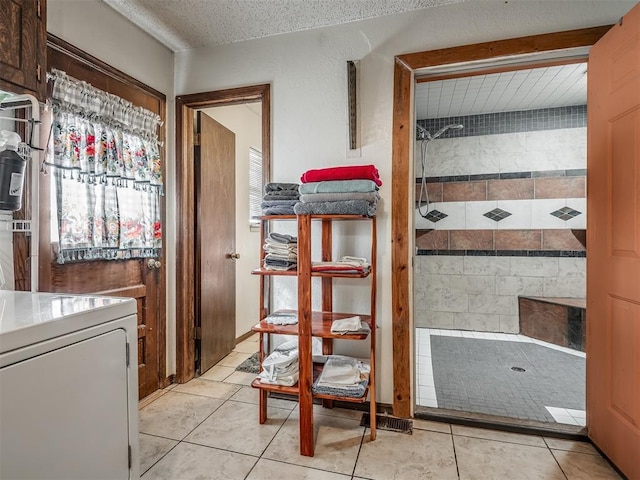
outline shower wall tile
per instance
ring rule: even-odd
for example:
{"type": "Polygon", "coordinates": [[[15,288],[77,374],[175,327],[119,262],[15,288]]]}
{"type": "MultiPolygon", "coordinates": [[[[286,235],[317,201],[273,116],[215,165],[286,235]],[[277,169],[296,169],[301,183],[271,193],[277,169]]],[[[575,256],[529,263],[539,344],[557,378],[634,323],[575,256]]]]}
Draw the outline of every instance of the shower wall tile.
{"type": "Polygon", "coordinates": [[[419,229],[416,233],[415,245],[417,249],[432,250],[449,250],[449,231],[445,230],[441,230],[421,231],[419,229]]]}
{"type": "Polygon", "coordinates": [[[476,295],[471,293],[468,297],[469,307],[469,312],[492,314],[515,315],[517,312],[517,298],[513,296],[504,296],[485,294],[476,295]]]}
{"type": "Polygon", "coordinates": [[[519,316],[515,315],[499,315],[500,332],[505,333],[510,333],[515,334],[519,333],[519,316]]]}
{"type": "Polygon", "coordinates": [[[546,278],[544,285],[544,296],[553,297],[586,298],[586,279],[583,278],[577,277],[566,277],[546,278]]]}
{"type": "Polygon", "coordinates": [[[550,199],[548,200],[535,200],[531,206],[531,223],[535,228],[548,229],[562,229],[567,228],[566,222],[550,214],[551,213],[566,206],[566,199],[550,199]]]}
{"type": "Polygon", "coordinates": [[[448,289],[435,289],[431,293],[431,297],[429,301],[430,306],[434,311],[453,312],[464,312],[469,310],[469,294],[455,293],[448,289]]]}
{"type": "Polygon", "coordinates": [[[463,270],[465,274],[474,275],[509,275],[511,268],[511,261],[509,258],[497,257],[475,257],[468,256],[464,257],[463,270]]]}
{"type": "Polygon", "coordinates": [[[587,215],[586,198],[567,198],[566,201],[566,206],[575,210],[581,212],[581,214],[565,222],[565,228],[576,229],[586,229],[587,215]]]}
{"type": "Polygon", "coordinates": [[[534,180],[530,178],[526,178],[524,179],[502,180],[489,180],[487,183],[487,200],[503,200],[526,199],[530,199],[534,198],[534,180]]]}
{"type": "Polygon", "coordinates": [[[542,250],[549,250],[584,251],[586,242],[586,230],[554,229],[542,230],[542,250]]]}
{"type": "Polygon", "coordinates": [[[501,276],[496,278],[496,293],[502,295],[516,295],[539,296],[544,294],[544,277],[529,277],[507,276],[501,276]]]}
{"type": "Polygon", "coordinates": [[[547,178],[535,178],[535,190],[533,198],[540,199],[549,199],[558,198],[560,193],[563,198],[578,198],[586,196],[586,177],[551,177],[547,178]]]}
{"type": "Polygon", "coordinates": [[[494,239],[494,232],[491,230],[450,230],[450,237],[449,248],[452,250],[495,250],[494,239]]]}
{"type": "Polygon", "coordinates": [[[448,288],[453,292],[462,293],[480,294],[487,293],[495,293],[496,289],[496,276],[480,275],[449,275],[449,284],[448,288]]]}
{"type": "Polygon", "coordinates": [[[524,229],[537,228],[532,224],[531,217],[531,208],[532,200],[499,200],[497,203],[497,208],[510,212],[511,215],[497,223],[497,229],[524,229]]]}
{"type": "Polygon", "coordinates": [[[484,214],[494,209],[498,206],[496,201],[482,201],[478,202],[467,202],[465,206],[466,220],[465,229],[497,229],[497,222],[484,216],[484,214]]]}
{"type": "Polygon", "coordinates": [[[543,233],[541,230],[497,230],[495,233],[495,246],[496,250],[536,250],[541,249],[543,233]]]}
{"type": "Polygon", "coordinates": [[[465,182],[439,183],[442,187],[442,201],[447,202],[452,202],[461,201],[465,202],[474,201],[483,201],[487,200],[487,181],[468,181],[465,182]]]}
{"type": "Polygon", "coordinates": [[[414,311],[414,326],[417,328],[433,328],[450,329],[454,328],[454,313],[448,312],[441,312],[429,310],[419,311],[414,311]]]}
{"type": "Polygon", "coordinates": [[[435,228],[435,223],[426,219],[421,216],[418,208],[415,208],[414,213],[414,228],[420,230],[427,230],[435,228]]]}
{"type": "Polygon", "coordinates": [[[500,332],[500,318],[498,315],[477,313],[455,313],[453,316],[454,329],[470,330],[486,332],[500,332]]]}
{"type": "Polygon", "coordinates": [[[582,279],[586,278],[586,258],[558,258],[559,266],[558,277],[567,279],[567,281],[572,281],[572,279],[577,277],[582,279]]]}
{"type": "Polygon", "coordinates": [[[435,228],[440,229],[446,229],[450,230],[457,229],[464,229],[466,216],[465,209],[465,202],[442,202],[434,204],[434,209],[446,214],[447,216],[435,224],[435,228]]]}
{"type": "Polygon", "coordinates": [[[438,256],[420,257],[416,257],[416,263],[420,264],[420,268],[419,273],[423,272],[429,274],[462,274],[464,270],[464,262],[465,258],[461,256],[438,256]]]}
{"type": "Polygon", "coordinates": [[[510,273],[512,276],[533,277],[556,277],[558,274],[558,258],[522,258],[518,257],[513,259],[512,258],[510,273]]]}

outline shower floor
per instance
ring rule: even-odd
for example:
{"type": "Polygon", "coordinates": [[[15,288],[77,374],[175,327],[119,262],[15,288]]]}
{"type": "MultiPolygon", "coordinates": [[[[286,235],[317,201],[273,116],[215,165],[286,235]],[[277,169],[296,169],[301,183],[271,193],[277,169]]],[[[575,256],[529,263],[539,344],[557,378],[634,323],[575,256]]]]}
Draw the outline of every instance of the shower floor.
{"type": "Polygon", "coordinates": [[[509,417],[513,418],[585,426],[585,354],[520,335],[419,328],[416,330],[417,362],[417,406],[434,407],[509,417]]]}

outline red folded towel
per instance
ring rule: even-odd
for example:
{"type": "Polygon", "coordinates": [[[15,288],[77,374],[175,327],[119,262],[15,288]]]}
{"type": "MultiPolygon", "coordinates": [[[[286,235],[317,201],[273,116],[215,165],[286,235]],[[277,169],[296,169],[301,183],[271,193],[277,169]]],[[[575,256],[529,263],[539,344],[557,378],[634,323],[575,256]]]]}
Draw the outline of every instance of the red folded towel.
{"type": "Polygon", "coordinates": [[[377,168],[373,165],[355,165],[353,166],[346,166],[309,170],[304,173],[301,177],[301,182],[305,183],[340,180],[349,180],[362,179],[374,181],[378,186],[382,185],[377,168]]]}

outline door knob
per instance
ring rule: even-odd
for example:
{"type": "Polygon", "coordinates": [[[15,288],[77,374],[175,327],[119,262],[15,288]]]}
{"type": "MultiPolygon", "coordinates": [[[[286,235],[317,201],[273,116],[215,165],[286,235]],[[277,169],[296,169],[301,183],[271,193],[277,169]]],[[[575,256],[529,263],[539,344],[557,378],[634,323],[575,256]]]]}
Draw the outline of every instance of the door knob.
{"type": "Polygon", "coordinates": [[[161,262],[158,260],[152,259],[148,259],[147,262],[147,267],[150,269],[159,269],[161,266],[161,262]]]}
{"type": "Polygon", "coordinates": [[[229,255],[228,253],[228,258],[235,260],[240,258],[240,254],[238,253],[230,253],[229,255]]]}

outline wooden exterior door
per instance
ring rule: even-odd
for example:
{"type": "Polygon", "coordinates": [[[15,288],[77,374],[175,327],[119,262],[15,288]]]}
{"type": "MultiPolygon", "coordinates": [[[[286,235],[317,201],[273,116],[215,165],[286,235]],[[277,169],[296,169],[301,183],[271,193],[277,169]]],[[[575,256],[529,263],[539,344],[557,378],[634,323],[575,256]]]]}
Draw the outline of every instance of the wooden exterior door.
{"type": "Polygon", "coordinates": [[[588,84],[588,145],[587,306],[588,310],[587,339],[587,415],[588,435],[628,478],[640,479],[640,3],[594,45],[590,53],[588,84]]]}
{"type": "MultiPolygon", "coordinates": [[[[40,207],[39,290],[49,292],[78,293],[94,293],[135,298],[138,305],[138,355],[139,399],[170,383],[166,376],[165,328],[166,318],[164,258],[104,261],[98,260],[58,264],[52,252],[50,234],[50,210],[57,207],[50,203],[50,175],[40,177],[40,207]]],[[[56,68],[79,80],[85,81],[97,88],[119,96],[139,106],[165,117],[165,95],[153,90],[110,66],[57,38],[50,36],[47,52],[48,69],[56,68]]],[[[160,197],[160,207],[162,212],[162,224],[165,225],[165,197],[160,197]]],[[[164,160],[164,149],[160,150],[164,160]]],[[[162,132],[159,140],[164,141],[162,132]]]]}
{"type": "Polygon", "coordinates": [[[235,134],[202,112],[197,112],[196,125],[195,168],[196,202],[197,211],[196,224],[196,368],[202,374],[233,350],[235,338],[235,261],[236,256],[235,247],[235,134]]]}

